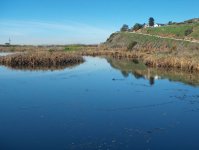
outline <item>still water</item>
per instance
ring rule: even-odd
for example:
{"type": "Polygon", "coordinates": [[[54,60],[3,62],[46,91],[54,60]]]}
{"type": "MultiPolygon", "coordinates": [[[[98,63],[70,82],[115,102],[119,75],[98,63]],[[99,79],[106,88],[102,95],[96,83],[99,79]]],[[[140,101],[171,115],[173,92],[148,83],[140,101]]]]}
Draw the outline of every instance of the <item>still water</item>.
{"type": "Polygon", "coordinates": [[[0,52],[0,56],[7,56],[8,55],[15,54],[17,53],[9,52],[0,52]]]}
{"type": "Polygon", "coordinates": [[[197,75],[185,74],[178,72],[166,72],[147,68],[143,65],[136,62],[101,58],[85,57],[86,62],[76,67],[62,70],[46,71],[13,70],[2,66],[0,68],[0,150],[133,150],[173,150],[195,150],[199,149],[199,91],[198,84],[199,80],[197,75]]]}

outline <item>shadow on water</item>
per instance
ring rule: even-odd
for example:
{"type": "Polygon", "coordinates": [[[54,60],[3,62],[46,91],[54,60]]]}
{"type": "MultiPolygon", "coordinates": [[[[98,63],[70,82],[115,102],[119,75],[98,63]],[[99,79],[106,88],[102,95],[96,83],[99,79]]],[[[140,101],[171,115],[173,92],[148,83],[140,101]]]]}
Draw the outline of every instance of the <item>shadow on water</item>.
{"type": "Polygon", "coordinates": [[[122,74],[124,77],[128,77],[131,73],[136,79],[140,79],[141,78],[149,80],[150,85],[154,85],[156,80],[161,79],[167,79],[170,81],[180,82],[193,86],[199,86],[199,77],[197,73],[186,72],[181,70],[169,70],[157,68],[149,68],[143,63],[136,60],[118,59],[108,57],[107,60],[113,68],[120,70],[122,74]]]}
{"type": "Polygon", "coordinates": [[[79,64],[68,65],[64,65],[48,66],[5,66],[8,68],[12,70],[16,70],[27,71],[52,71],[63,70],[67,68],[68,69],[73,69],[73,68],[78,66],[82,63],[77,63],[79,64]]]}

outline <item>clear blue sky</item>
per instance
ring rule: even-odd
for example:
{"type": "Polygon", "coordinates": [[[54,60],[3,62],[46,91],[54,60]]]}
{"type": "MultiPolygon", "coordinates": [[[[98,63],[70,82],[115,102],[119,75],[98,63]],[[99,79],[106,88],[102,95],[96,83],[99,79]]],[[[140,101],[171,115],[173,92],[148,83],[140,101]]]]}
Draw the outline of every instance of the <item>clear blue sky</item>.
{"type": "Polygon", "coordinates": [[[104,42],[111,32],[118,30],[124,22],[130,26],[137,22],[142,23],[147,22],[149,17],[154,17],[157,23],[166,23],[169,21],[181,21],[192,18],[199,18],[199,0],[142,0],[140,1],[128,0],[55,0],[0,0],[0,43],[7,43],[9,36],[14,44],[59,44],[82,43],[91,44],[104,42]]]}

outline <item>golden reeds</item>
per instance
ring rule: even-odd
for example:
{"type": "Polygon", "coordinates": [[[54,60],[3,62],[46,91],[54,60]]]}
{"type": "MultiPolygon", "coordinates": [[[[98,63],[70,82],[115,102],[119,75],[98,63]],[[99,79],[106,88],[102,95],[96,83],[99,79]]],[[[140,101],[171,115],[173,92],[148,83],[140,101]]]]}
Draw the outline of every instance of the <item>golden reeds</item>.
{"type": "Polygon", "coordinates": [[[140,51],[135,51],[117,50],[98,50],[94,51],[86,51],[80,52],[78,53],[84,56],[110,56],[114,58],[120,59],[124,58],[129,59],[137,59],[144,62],[147,66],[151,67],[160,68],[164,68],[168,69],[171,68],[175,68],[184,70],[189,71],[199,71],[199,60],[197,61],[196,59],[185,57],[187,56],[178,56],[166,54],[162,55],[154,53],[148,53],[140,51]]]}
{"type": "Polygon", "coordinates": [[[178,55],[180,54],[175,55],[171,53],[167,54],[168,53],[161,54],[160,52],[156,51],[146,51],[140,50],[128,51],[124,48],[115,48],[99,47],[89,48],[85,47],[85,50],[71,52],[57,51],[50,52],[48,51],[44,51],[28,52],[24,54],[17,54],[0,58],[0,64],[14,67],[19,66],[29,66],[33,67],[38,66],[56,66],[71,65],[83,62],[83,60],[82,56],[110,56],[114,58],[120,59],[124,58],[129,59],[137,59],[144,62],[147,66],[159,68],[164,68],[168,69],[171,68],[175,68],[190,71],[199,71],[199,59],[194,58],[187,55],[178,55]]]}
{"type": "Polygon", "coordinates": [[[32,53],[23,53],[10,55],[2,57],[0,57],[0,64],[14,68],[20,68],[24,67],[29,68],[36,68],[40,67],[49,68],[56,68],[60,66],[69,66],[78,64],[83,62],[84,61],[83,57],[79,55],[75,55],[67,53],[61,52],[36,52],[32,53]]]}

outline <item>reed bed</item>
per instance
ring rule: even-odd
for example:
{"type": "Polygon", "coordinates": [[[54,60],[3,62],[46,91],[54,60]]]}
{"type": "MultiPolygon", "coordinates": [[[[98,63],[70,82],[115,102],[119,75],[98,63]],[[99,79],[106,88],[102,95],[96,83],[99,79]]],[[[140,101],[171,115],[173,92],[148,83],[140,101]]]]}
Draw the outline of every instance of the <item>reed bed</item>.
{"type": "Polygon", "coordinates": [[[199,59],[190,56],[186,55],[183,56],[178,54],[177,55],[164,53],[161,53],[157,51],[149,51],[139,50],[129,51],[124,48],[125,49],[119,48],[108,48],[96,47],[94,48],[85,48],[85,50],[77,51],[66,52],[62,51],[55,51],[51,52],[47,51],[27,52],[22,54],[17,54],[9,56],[1,57],[0,58],[0,64],[12,67],[18,68],[27,67],[31,68],[42,67],[54,68],[58,66],[67,66],[76,64],[80,63],[84,61],[82,56],[94,56],[92,57],[99,56],[107,56],[119,59],[121,59],[126,58],[124,59],[138,60],[143,61],[147,66],[156,68],[160,68],[171,69],[175,68],[183,70],[192,72],[195,71],[199,71],[199,59]]]}
{"type": "Polygon", "coordinates": [[[72,66],[84,62],[84,60],[82,56],[78,55],[74,55],[70,53],[58,52],[35,52],[31,53],[27,52],[29,53],[24,53],[16,54],[0,57],[0,64],[3,65],[13,68],[32,68],[32,69],[36,68],[40,68],[42,67],[46,69],[47,68],[51,69],[52,68],[61,68],[69,66],[72,66]]]}
{"type": "Polygon", "coordinates": [[[173,56],[167,55],[169,56],[164,56],[160,57],[156,56],[150,56],[146,57],[143,59],[146,65],[151,67],[162,68],[167,68],[165,69],[174,68],[179,69],[192,72],[195,71],[199,71],[199,61],[191,58],[181,57],[173,56]]]}
{"type": "Polygon", "coordinates": [[[185,57],[187,56],[181,57],[175,55],[169,54],[165,54],[161,55],[157,53],[153,52],[136,51],[118,50],[98,50],[96,51],[84,51],[80,53],[81,55],[86,56],[110,56],[114,58],[121,59],[125,58],[126,59],[139,60],[144,62],[146,66],[157,68],[161,68],[170,69],[174,68],[192,72],[195,71],[199,71],[199,60],[191,57],[185,57]]]}
{"type": "Polygon", "coordinates": [[[119,69],[123,74],[123,75],[127,75],[132,74],[138,77],[142,77],[150,80],[151,79],[155,78],[155,75],[157,78],[157,76],[163,79],[164,78],[174,81],[178,81],[194,86],[199,86],[199,79],[198,72],[192,72],[184,71],[180,69],[168,68],[169,69],[161,68],[146,67],[144,63],[140,62],[135,62],[124,59],[119,60],[114,58],[109,57],[107,60],[113,68],[119,69]]]}

